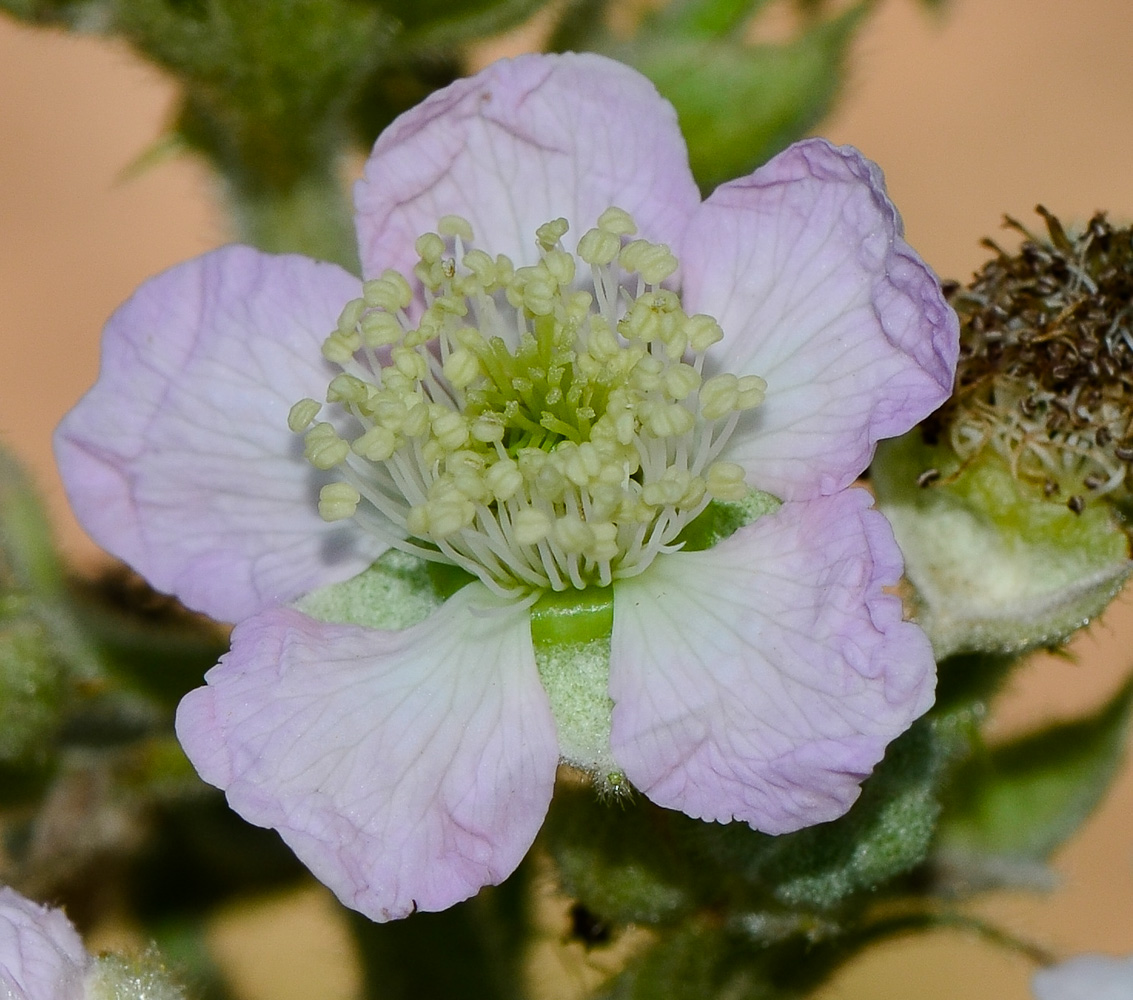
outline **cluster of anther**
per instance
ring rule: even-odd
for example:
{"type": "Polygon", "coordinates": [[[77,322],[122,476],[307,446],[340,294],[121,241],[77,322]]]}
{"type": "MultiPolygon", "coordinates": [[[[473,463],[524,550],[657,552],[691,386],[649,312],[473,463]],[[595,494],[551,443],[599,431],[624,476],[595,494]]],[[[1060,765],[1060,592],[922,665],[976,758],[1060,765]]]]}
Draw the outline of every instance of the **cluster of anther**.
{"type": "Polygon", "coordinates": [[[352,518],[401,549],[463,567],[501,594],[602,585],[642,571],[712,499],[740,500],[748,493],[740,466],[716,460],[742,412],[761,403],[766,383],[756,376],[703,375],[704,352],[723,335],[711,317],[685,314],[678,295],[662,285],[679,267],[669,247],[637,239],[630,215],[611,207],[579,241],[575,254],[563,249],[566,220],[548,222],[536,231],[540,262],[524,268],[474,247],[471,225],[450,215],[417,241],[416,277],[424,292],[416,321],[409,317],[416,301],[408,279],[392,270],[364,284],[362,297],[348,303],[322,351],[341,370],[326,391],[332,419],[316,422],[323,404],[306,398],[293,406],[288,425],[305,436],[305,455],[319,470],[339,469],[342,479],[322,488],[318,510],[327,521],[352,518]]]}
{"type": "Polygon", "coordinates": [[[1127,498],[1133,481],[1133,229],[1114,229],[1100,212],[1079,232],[1067,233],[1055,217],[1039,205],[1050,238],[1038,238],[1010,217],[1005,223],[1025,237],[1018,251],[1011,255],[989,240],[983,242],[997,253],[966,288],[953,290],[950,297],[961,319],[961,347],[956,393],[933,421],[962,459],[970,458],[989,444],[1009,460],[1017,477],[1040,485],[1047,496],[1063,498],[1072,509],[1079,512],[1090,498],[1127,498]]]}

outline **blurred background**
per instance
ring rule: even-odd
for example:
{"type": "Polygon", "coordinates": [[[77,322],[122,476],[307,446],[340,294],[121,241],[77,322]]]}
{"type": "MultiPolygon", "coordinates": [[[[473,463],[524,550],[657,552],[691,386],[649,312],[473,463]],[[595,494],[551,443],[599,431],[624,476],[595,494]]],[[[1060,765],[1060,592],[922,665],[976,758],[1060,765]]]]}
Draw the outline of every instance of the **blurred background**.
{"type": "MultiPolygon", "coordinates": [[[[1133,9],[1126,0],[949,0],[935,16],[908,0],[884,0],[857,39],[842,100],[819,131],[839,143],[853,143],[881,164],[913,245],[942,276],[966,279],[987,257],[978,239],[997,235],[1004,211],[1030,224],[1039,201],[1065,220],[1083,219],[1099,208],[1126,224],[1133,216],[1133,9]]],[[[159,137],[174,102],[172,85],[117,44],[20,26],[0,18],[0,438],[28,465],[44,492],[64,551],[74,564],[93,567],[100,556],[69,515],[52,461],[49,440],[56,422],[96,377],[100,326],[142,280],[176,262],[226,242],[225,226],[206,167],[185,156],[137,166],[159,137]]],[[[989,895],[977,910],[1065,955],[1082,951],[1133,953],[1133,771],[1129,767],[1103,806],[1058,859],[1060,884],[1048,897],[989,895]]],[[[247,999],[350,998],[354,982],[349,943],[328,897],[313,893],[225,915],[212,930],[247,999]]],[[[1028,997],[1029,963],[958,932],[938,932],[877,948],[824,990],[822,1000],[989,997],[1016,1000],[1028,997]]],[[[1074,643],[1072,659],[1041,658],[1017,674],[995,710],[997,731],[1010,732],[1098,705],[1133,668],[1133,604],[1127,597],[1074,643]]],[[[578,951],[574,966],[549,969],[546,997],[554,997],[559,976],[584,975],[587,963],[601,962],[578,951]]]]}

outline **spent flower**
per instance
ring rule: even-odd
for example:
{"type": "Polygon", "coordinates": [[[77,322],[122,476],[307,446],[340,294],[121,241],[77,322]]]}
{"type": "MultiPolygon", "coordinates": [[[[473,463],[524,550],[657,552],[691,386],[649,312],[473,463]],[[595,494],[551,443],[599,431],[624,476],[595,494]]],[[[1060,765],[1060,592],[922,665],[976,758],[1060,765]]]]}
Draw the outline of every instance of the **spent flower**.
{"type": "Polygon", "coordinates": [[[1026,237],[1013,253],[985,240],[995,254],[964,287],[953,288],[950,298],[960,317],[960,349],[955,394],[919,428],[879,449],[871,472],[880,507],[891,520],[906,560],[906,573],[915,590],[921,624],[933,640],[938,657],[969,651],[1016,653],[1061,642],[1105,609],[1133,570],[1125,521],[1133,473],[1133,228],[1114,228],[1100,212],[1079,228],[1065,228],[1053,214],[1039,206],[1049,235],[1040,238],[1009,217],[1006,224],[1026,237]]]}
{"type": "Polygon", "coordinates": [[[949,395],[958,330],[935,277],[907,245],[877,168],[855,151],[812,139],[700,201],[673,110],[641,75],[597,55],[523,56],[446,87],[397,120],[378,140],[355,193],[363,282],[330,264],[229,246],[149,280],[107,325],[100,381],[60,426],[55,445],[75,510],[96,540],[191,607],[236,624],[231,651],[179,708],[177,733],[196,767],[248,821],[274,828],[344,902],[379,920],[445,907],[510,874],[528,850],[545,815],[560,759],[696,817],[782,833],[842,816],[890,742],[931,704],[935,678],[930,646],[892,592],[902,566],[890,529],[864,490],[852,488],[881,438],[905,432],[949,395]]]}

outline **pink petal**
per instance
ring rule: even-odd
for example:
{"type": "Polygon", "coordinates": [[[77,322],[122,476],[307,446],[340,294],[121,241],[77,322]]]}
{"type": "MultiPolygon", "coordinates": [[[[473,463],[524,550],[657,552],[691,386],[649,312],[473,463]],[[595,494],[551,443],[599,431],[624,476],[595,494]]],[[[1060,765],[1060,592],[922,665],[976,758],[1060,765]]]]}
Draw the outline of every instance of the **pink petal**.
{"type": "Polygon", "coordinates": [[[573,227],[565,242],[569,250],[604,210],[614,204],[631,213],[650,238],[676,241],[699,202],[674,110],[645,77],[614,61],[592,54],[526,55],[496,63],[473,77],[455,82],[397,119],[378,139],[355,193],[360,252],[366,276],[390,267],[406,273],[416,261],[412,246],[419,235],[435,229],[439,217],[452,213],[469,218],[479,247],[511,256],[517,265],[536,261],[534,231],[539,225],[562,215],[573,227]]]}
{"type": "Polygon", "coordinates": [[[886,195],[881,170],[850,147],[836,148],[821,139],[792,146],[750,176],[719,187],[702,206],[683,242],[684,299],[687,310],[716,316],[727,336],[712,361],[719,370],[760,375],[768,381],[766,402],[740,425],[724,456],[747,467],[751,484],[788,500],[831,494],[851,483],[869,463],[877,440],[905,432],[944,401],[950,393],[958,349],[958,320],[943,298],[936,278],[903,239],[901,220],[886,195]]]}
{"type": "Polygon", "coordinates": [[[469,584],[420,625],[394,632],[318,622],[290,609],[274,609],[244,623],[233,632],[233,650],[205,677],[209,685],[190,693],[180,704],[177,736],[205,780],[226,790],[230,805],[249,822],[277,829],[303,862],[346,904],[381,922],[421,910],[441,910],[510,875],[530,847],[549,805],[558,755],[554,723],[535,668],[528,610],[502,604],[480,584],[469,584]]]}
{"type": "Polygon", "coordinates": [[[70,500],[81,522],[96,541],[144,575],[156,588],[176,595],[189,606],[223,620],[236,620],[325,584],[350,578],[374,560],[382,548],[347,526],[326,524],[316,513],[321,476],[301,457],[302,441],[286,427],[289,407],[303,397],[323,398],[332,373],[319,348],[347,300],[359,293],[358,281],[338,267],[295,256],[272,256],[234,245],[189,261],[148,281],[111,318],[105,330],[100,380],[59,425],[55,440],[57,460],[70,500]]]}
{"type": "Polygon", "coordinates": [[[7,1000],[82,1000],[85,994],[83,980],[91,961],[76,930],[62,911],[42,906],[23,897],[10,888],[0,886],[0,996],[7,1000]]]}
{"type": "Polygon", "coordinates": [[[767,833],[784,833],[838,817],[848,809],[888,743],[932,704],[935,668],[928,640],[916,626],[901,620],[901,602],[883,589],[898,581],[902,563],[888,525],[865,491],[853,489],[832,497],[787,504],[708,550],[662,556],[641,576],[616,583],[609,692],[614,701],[612,747],[628,778],[655,803],[720,823],[738,818],[767,833]]]}

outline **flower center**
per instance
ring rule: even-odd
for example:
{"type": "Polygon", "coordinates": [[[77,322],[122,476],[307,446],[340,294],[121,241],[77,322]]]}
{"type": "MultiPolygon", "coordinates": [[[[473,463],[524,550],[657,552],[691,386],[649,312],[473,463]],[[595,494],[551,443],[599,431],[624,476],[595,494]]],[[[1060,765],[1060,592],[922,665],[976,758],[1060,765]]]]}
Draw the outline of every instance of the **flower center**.
{"type": "Polygon", "coordinates": [[[330,420],[315,422],[324,407],[310,398],[292,406],[288,426],[305,434],[305,456],[319,470],[339,469],[342,480],[322,487],[318,510],[327,521],[351,518],[399,549],[462,567],[503,595],[599,586],[643,571],[713,499],[733,501],[748,495],[741,466],[716,460],[742,412],[761,404],[766,384],[757,375],[702,377],[704,352],[724,335],[713,318],[684,313],[678,294],[662,286],[679,265],[667,246],[631,239],[637,228],[628,213],[612,207],[584,234],[574,255],[562,249],[567,220],[549,221],[535,232],[541,261],[525,268],[474,247],[471,225],[452,215],[418,240],[415,274],[424,288],[424,309],[416,323],[409,316],[414,294],[406,277],[390,270],[363,285],[363,296],[348,303],[322,354],[342,370],[328,385],[330,420]]]}

